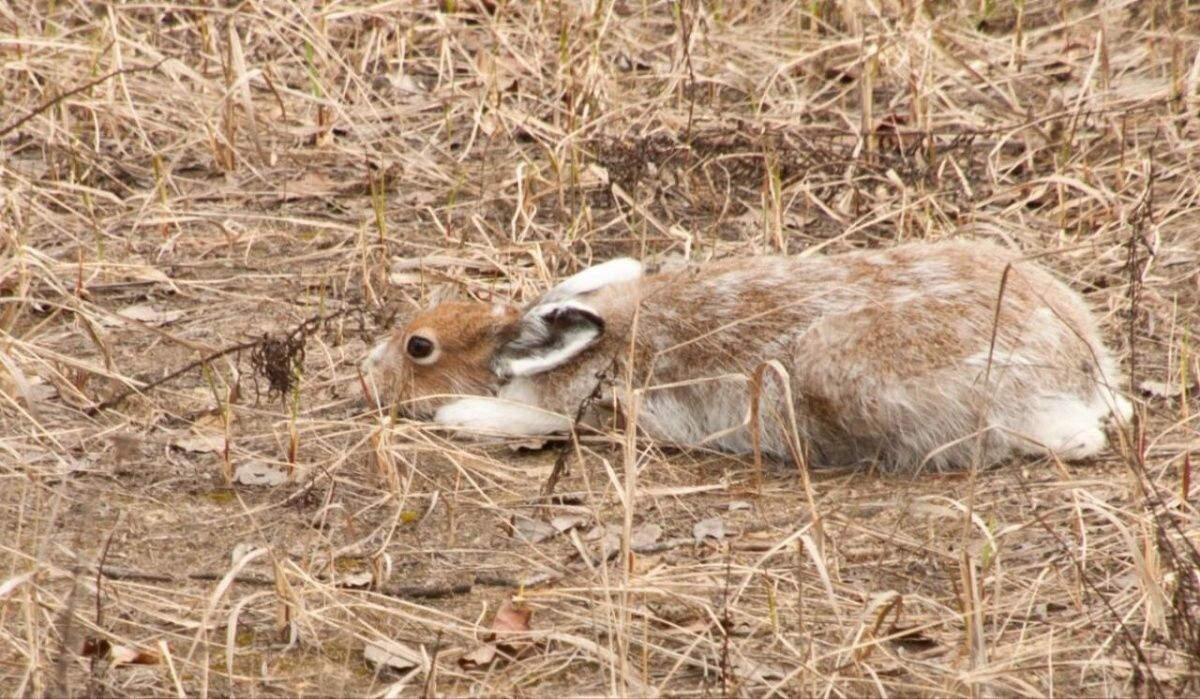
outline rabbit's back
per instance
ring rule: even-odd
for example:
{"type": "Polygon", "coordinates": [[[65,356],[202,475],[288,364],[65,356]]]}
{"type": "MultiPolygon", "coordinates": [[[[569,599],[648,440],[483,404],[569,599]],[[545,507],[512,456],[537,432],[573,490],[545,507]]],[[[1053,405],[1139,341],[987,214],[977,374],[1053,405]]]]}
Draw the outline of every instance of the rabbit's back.
{"type": "MultiPolygon", "coordinates": [[[[802,435],[818,461],[843,462],[878,456],[887,465],[951,467],[970,464],[979,445],[982,462],[996,461],[1015,450],[1035,451],[1047,445],[1069,456],[1084,456],[1104,447],[1103,418],[1120,400],[1109,387],[1117,372],[1079,295],[1041,268],[991,244],[949,242],[827,256],[733,259],[690,267],[644,280],[636,319],[622,314],[629,290],[617,289],[595,301],[609,310],[617,337],[634,333],[636,384],[648,387],[641,412],[643,426],[657,438],[686,443],[704,442],[738,453],[750,449],[750,432],[742,426],[748,398],[745,377],[765,361],[778,360],[790,374],[793,403],[802,435]]],[[[767,450],[788,455],[787,437],[772,414],[784,415],[785,391],[771,378],[762,391],[767,419],[762,441],[767,450]]]]}

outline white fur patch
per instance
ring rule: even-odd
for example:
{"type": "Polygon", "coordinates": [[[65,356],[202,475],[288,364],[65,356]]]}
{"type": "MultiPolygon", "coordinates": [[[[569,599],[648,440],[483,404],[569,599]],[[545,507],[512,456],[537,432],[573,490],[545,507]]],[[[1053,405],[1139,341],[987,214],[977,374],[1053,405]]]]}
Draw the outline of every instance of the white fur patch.
{"type": "Polygon", "coordinates": [[[613,284],[635,281],[643,275],[643,267],[640,262],[631,258],[618,258],[586,269],[564,280],[545,294],[539,303],[548,303],[566,299],[588,293],[613,284]]]}
{"type": "Polygon", "coordinates": [[[1071,396],[1044,396],[1037,400],[1028,418],[1023,435],[1034,443],[1028,446],[1028,452],[1037,453],[1039,447],[1052,450],[1062,458],[1072,460],[1087,458],[1101,452],[1107,446],[1107,437],[1103,423],[1110,411],[1109,407],[1101,400],[1094,401],[1089,405],[1071,396]]]}
{"type": "Polygon", "coordinates": [[[538,436],[568,431],[571,425],[570,420],[564,416],[529,405],[492,398],[473,397],[456,400],[441,407],[435,414],[434,421],[439,424],[460,429],[472,433],[506,436],[538,436]]]}
{"type": "Polygon", "coordinates": [[[569,301],[540,305],[531,310],[523,320],[520,334],[516,339],[506,345],[494,358],[493,368],[499,376],[514,377],[528,376],[546,372],[569,361],[595,342],[603,332],[603,324],[595,310],[583,304],[569,301]],[[565,328],[551,319],[565,309],[578,311],[596,322],[577,322],[565,328]]]}
{"type": "Polygon", "coordinates": [[[362,366],[364,370],[370,370],[381,363],[388,350],[389,340],[384,340],[373,346],[366,358],[362,361],[362,366]]]}

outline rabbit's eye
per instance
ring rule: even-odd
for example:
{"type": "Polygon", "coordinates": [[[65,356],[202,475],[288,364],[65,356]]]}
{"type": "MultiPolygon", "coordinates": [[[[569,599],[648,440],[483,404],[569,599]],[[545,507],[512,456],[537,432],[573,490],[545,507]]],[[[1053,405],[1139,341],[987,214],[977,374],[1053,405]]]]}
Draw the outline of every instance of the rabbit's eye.
{"type": "Polygon", "coordinates": [[[409,337],[406,347],[407,354],[414,359],[426,359],[433,353],[435,348],[434,344],[430,339],[417,335],[409,337]]]}

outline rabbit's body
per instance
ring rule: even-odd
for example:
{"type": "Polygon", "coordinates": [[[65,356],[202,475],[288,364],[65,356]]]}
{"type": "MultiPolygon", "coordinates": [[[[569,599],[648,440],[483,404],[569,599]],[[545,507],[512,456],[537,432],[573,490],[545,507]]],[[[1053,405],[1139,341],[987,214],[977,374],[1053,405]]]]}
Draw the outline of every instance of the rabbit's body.
{"type": "MultiPolygon", "coordinates": [[[[538,435],[563,430],[604,376],[599,405],[614,405],[652,438],[681,445],[704,445],[739,454],[751,451],[750,378],[763,363],[777,362],[788,374],[792,411],[781,373],[765,371],[760,397],[762,449],[777,456],[792,456],[789,412],[794,412],[798,436],[816,463],[844,463],[876,458],[890,468],[953,467],[991,463],[1017,452],[1035,453],[1050,448],[1065,458],[1083,458],[1106,446],[1105,420],[1114,408],[1127,417],[1129,404],[1113,392],[1118,373],[1081,298],[1031,262],[1013,264],[996,314],[1005,267],[1016,256],[989,244],[951,242],[827,256],[732,259],[641,277],[626,262],[593,268],[553,289],[523,315],[497,307],[489,366],[494,380],[486,392],[499,398],[462,399],[442,405],[435,415],[438,422],[485,431],[538,435]],[[640,394],[636,412],[628,401],[640,394]]],[[[406,334],[437,323],[437,309],[411,323],[406,334]]]]}

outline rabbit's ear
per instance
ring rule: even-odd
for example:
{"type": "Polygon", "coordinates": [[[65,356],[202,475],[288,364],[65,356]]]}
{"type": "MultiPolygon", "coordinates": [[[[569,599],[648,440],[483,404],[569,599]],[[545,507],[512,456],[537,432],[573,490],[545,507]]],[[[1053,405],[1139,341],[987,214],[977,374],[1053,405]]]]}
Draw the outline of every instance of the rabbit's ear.
{"type": "Polygon", "coordinates": [[[586,269],[564,280],[543,295],[538,304],[546,304],[561,301],[588,293],[613,284],[635,281],[643,275],[642,263],[632,258],[618,258],[586,269]]]}
{"type": "Polygon", "coordinates": [[[514,337],[500,345],[492,359],[492,369],[498,376],[505,378],[534,375],[548,371],[574,358],[597,341],[603,334],[605,327],[604,319],[593,309],[581,303],[569,301],[535,306],[517,324],[514,337]]]}

